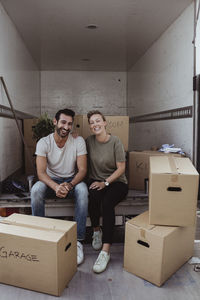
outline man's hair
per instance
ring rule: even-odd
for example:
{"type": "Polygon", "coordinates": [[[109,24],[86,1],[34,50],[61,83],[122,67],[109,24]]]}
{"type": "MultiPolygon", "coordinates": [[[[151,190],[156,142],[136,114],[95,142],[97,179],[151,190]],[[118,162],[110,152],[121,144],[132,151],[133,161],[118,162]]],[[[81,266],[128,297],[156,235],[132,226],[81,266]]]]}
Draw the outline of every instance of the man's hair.
{"type": "Polygon", "coordinates": [[[56,118],[57,122],[59,121],[61,113],[62,114],[64,114],[68,116],[71,116],[74,121],[75,112],[73,110],[69,109],[66,108],[66,109],[59,110],[55,115],[55,120],[56,118]]]}
{"type": "Polygon", "coordinates": [[[100,111],[96,110],[91,110],[93,111],[89,111],[87,115],[88,120],[88,124],[92,115],[97,114],[101,115],[101,116],[104,122],[105,120],[106,122],[106,118],[105,117],[100,111]]]}

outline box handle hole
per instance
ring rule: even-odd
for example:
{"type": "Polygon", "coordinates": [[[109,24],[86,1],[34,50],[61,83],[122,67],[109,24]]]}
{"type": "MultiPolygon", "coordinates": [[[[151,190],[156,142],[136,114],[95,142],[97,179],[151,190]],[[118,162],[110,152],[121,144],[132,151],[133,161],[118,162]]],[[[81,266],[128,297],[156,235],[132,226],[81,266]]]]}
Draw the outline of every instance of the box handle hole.
{"type": "Polygon", "coordinates": [[[65,248],[65,253],[71,246],[71,241],[65,248]]]}
{"type": "Polygon", "coordinates": [[[80,128],[80,125],[78,124],[77,123],[76,128],[80,128]]]}
{"type": "Polygon", "coordinates": [[[167,191],[173,191],[178,192],[182,191],[182,188],[180,187],[169,187],[168,186],[167,191]]]}
{"type": "Polygon", "coordinates": [[[150,246],[148,243],[141,240],[138,240],[137,243],[145,247],[149,248],[150,246]]]}

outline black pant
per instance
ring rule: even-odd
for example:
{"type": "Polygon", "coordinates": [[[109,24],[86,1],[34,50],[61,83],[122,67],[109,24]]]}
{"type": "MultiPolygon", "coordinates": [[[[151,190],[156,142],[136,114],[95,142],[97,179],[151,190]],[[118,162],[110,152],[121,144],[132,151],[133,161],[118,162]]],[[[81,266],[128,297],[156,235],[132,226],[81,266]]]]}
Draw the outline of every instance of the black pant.
{"type": "MultiPolygon", "coordinates": [[[[113,236],[115,221],[115,212],[114,208],[118,203],[124,199],[128,192],[128,185],[124,183],[120,182],[113,182],[107,187],[101,190],[89,190],[89,213],[92,225],[92,227],[99,227],[99,220],[102,212],[103,224],[102,230],[103,234],[103,238],[102,239],[103,243],[107,243],[111,244],[113,236]]],[[[95,179],[89,183],[91,184],[95,179]]]]}

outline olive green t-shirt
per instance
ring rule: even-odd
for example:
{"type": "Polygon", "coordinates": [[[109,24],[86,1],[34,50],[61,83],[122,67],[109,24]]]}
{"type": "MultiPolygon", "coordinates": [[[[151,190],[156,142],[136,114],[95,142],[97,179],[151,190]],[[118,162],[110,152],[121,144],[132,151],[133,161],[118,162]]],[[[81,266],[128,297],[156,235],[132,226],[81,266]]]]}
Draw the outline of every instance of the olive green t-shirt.
{"type": "MultiPolygon", "coordinates": [[[[110,138],[107,142],[103,143],[97,141],[95,135],[90,135],[86,140],[87,149],[88,153],[88,165],[89,173],[88,175],[89,179],[93,179],[103,181],[111,175],[117,168],[116,162],[125,162],[125,153],[122,142],[120,140],[117,136],[110,136],[110,138]]],[[[127,184],[127,180],[124,173],[115,181],[119,181],[127,184]]]]}

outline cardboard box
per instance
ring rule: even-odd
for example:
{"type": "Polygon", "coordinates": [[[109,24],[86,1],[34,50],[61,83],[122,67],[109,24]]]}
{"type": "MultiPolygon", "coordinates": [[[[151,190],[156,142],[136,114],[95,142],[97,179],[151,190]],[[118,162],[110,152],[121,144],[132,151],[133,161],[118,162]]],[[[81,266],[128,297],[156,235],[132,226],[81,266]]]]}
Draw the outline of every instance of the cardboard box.
{"type": "Polygon", "coordinates": [[[32,216],[19,214],[13,214],[0,222],[0,282],[3,283],[41,292],[58,296],[60,295],[75,273],[77,269],[77,242],[76,223],[74,222],[32,216]]]}
{"type": "Polygon", "coordinates": [[[160,286],[175,272],[193,255],[194,238],[195,232],[195,227],[173,227],[149,225],[149,216],[148,211],[126,222],[125,237],[124,266],[125,270],[138,276],[158,286],[160,286]]]}
{"type": "MultiPolygon", "coordinates": [[[[124,146],[125,151],[128,151],[128,147],[129,129],[129,117],[127,116],[105,116],[107,124],[106,128],[107,132],[112,134],[118,136],[122,142],[124,146]]],[[[88,120],[86,115],[76,115],[74,121],[74,125],[73,127],[76,132],[85,139],[90,135],[91,135],[91,132],[89,127],[88,120]]]]}
{"type": "Polygon", "coordinates": [[[187,158],[183,158],[164,156],[155,156],[150,158],[150,170],[149,193],[149,211],[150,209],[149,220],[150,224],[154,224],[176,226],[187,226],[195,224],[198,192],[199,176],[191,161],[187,158]]]}
{"type": "Polygon", "coordinates": [[[34,119],[24,119],[24,138],[26,143],[28,147],[35,147],[36,145],[36,141],[37,140],[33,139],[33,133],[32,128],[37,124],[38,120],[37,118],[32,118],[34,119]]]}
{"type": "Polygon", "coordinates": [[[35,174],[36,166],[36,158],[35,151],[36,147],[35,146],[33,147],[27,147],[26,149],[26,146],[24,151],[25,159],[25,173],[26,175],[30,175],[35,174]],[[32,160],[32,164],[31,162],[32,160]]]}
{"type": "Polygon", "coordinates": [[[147,151],[135,151],[129,152],[128,176],[128,180],[129,186],[130,189],[141,190],[145,190],[145,180],[149,180],[149,158],[152,156],[174,156],[181,157],[181,155],[179,154],[167,154],[157,151],[150,151],[145,150],[147,151]]]}

